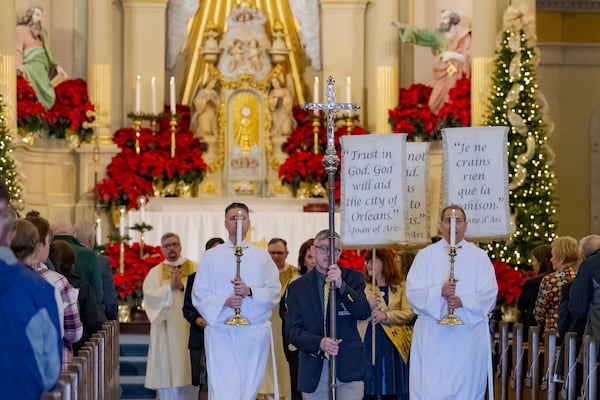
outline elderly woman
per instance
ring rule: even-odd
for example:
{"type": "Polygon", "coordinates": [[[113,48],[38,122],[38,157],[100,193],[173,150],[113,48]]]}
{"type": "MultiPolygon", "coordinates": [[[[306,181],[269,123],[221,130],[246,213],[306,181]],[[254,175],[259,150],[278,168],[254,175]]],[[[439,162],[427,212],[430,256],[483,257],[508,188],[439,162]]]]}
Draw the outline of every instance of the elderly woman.
{"type": "Polygon", "coordinates": [[[561,288],[565,283],[574,279],[576,274],[576,270],[581,262],[581,254],[579,250],[579,245],[577,240],[569,236],[565,236],[557,238],[551,245],[551,261],[554,271],[542,278],[534,310],[534,315],[538,325],[546,331],[550,329],[557,330],[558,326],[558,311],[561,294],[561,288]]]}
{"type": "Polygon", "coordinates": [[[82,337],[83,327],[80,318],[77,300],[78,291],[72,287],[64,276],[47,268],[44,262],[48,257],[51,238],[49,225],[45,219],[36,216],[31,222],[29,218],[15,221],[15,237],[10,245],[16,257],[32,270],[36,272],[57,289],[60,294],[60,300],[62,304],[58,304],[59,310],[64,310],[63,317],[61,321],[63,326],[63,370],[72,359],[73,355],[73,345],[82,337]]]}

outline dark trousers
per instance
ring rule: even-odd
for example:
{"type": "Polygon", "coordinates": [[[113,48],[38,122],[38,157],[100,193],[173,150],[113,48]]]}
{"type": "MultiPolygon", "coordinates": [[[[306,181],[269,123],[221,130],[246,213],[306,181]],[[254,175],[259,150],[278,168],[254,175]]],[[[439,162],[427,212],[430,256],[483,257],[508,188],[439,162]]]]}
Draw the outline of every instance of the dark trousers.
{"type": "Polygon", "coordinates": [[[287,359],[289,364],[290,376],[291,388],[292,400],[302,400],[302,396],[301,392],[297,389],[298,385],[298,362],[299,364],[298,357],[299,351],[298,350],[294,351],[287,351],[287,359]]]}

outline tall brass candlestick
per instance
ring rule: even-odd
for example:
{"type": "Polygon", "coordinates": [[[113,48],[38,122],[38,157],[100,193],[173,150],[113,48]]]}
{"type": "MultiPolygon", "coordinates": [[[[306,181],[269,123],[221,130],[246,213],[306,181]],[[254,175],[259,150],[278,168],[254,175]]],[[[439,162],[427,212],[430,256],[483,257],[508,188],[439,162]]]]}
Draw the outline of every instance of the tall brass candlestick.
{"type": "Polygon", "coordinates": [[[119,271],[121,275],[124,275],[124,270],[125,266],[124,259],[124,243],[122,239],[120,243],[119,263],[119,271]]]}
{"type": "MultiPolygon", "coordinates": [[[[235,308],[235,315],[227,320],[225,323],[228,325],[251,325],[250,321],[246,318],[240,315],[241,311],[241,308],[235,308]]],[[[243,248],[240,241],[236,245],[235,251],[236,261],[236,275],[235,280],[241,280],[240,271],[241,257],[243,254],[243,248]]]]}
{"type": "Polygon", "coordinates": [[[142,119],[138,117],[134,117],[133,122],[134,122],[135,138],[135,148],[136,154],[140,154],[141,151],[140,144],[141,129],[142,119]]]}
{"type": "MultiPolygon", "coordinates": [[[[464,324],[462,320],[454,315],[454,308],[448,305],[448,315],[437,322],[440,324],[445,325],[462,325],[464,324]]],[[[456,253],[457,247],[452,245],[449,247],[450,265],[450,269],[449,282],[453,283],[457,281],[456,280],[454,274],[454,264],[456,253]]]]}
{"type": "Polygon", "coordinates": [[[173,115],[170,120],[170,125],[171,139],[171,151],[170,155],[172,159],[175,157],[176,145],[176,136],[177,120],[174,115],[173,115]]]}
{"type": "Polygon", "coordinates": [[[312,124],[313,128],[314,142],[313,149],[313,153],[318,155],[319,151],[319,138],[318,134],[319,134],[320,123],[317,114],[315,114],[314,119],[312,124]]]}

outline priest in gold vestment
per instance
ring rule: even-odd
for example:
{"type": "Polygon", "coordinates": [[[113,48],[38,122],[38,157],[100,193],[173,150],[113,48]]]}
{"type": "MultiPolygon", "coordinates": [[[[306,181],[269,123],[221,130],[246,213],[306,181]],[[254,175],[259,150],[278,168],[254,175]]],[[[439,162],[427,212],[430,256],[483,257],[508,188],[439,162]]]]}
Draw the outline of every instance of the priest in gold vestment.
{"type": "MultiPolygon", "coordinates": [[[[277,378],[279,389],[280,398],[291,399],[291,390],[289,365],[286,359],[283,346],[282,320],[279,314],[279,304],[273,310],[271,317],[272,330],[273,334],[273,343],[275,351],[275,358],[277,370],[277,378]]],[[[279,272],[279,278],[281,285],[281,294],[285,293],[287,286],[292,279],[298,275],[298,268],[287,263],[286,259],[289,253],[286,240],[279,238],[272,238],[268,244],[268,251],[277,267],[279,272]]],[[[274,399],[274,387],[272,365],[270,361],[272,354],[270,354],[264,377],[259,390],[265,400],[269,400],[274,399]]]]}
{"type": "Polygon", "coordinates": [[[187,277],[196,271],[196,263],[181,257],[181,249],[180,238],[175,233],[165,233],[161,239],[161,247],[165,260],[150,270],[143,284],[143,291],[145,310],[150,322],[150,340],[145,387],[157,390],[161,400],[181,400],[185,399],[194,400],[198,398],[198,388],[191,385],[191,369],[188,348],[189,325],[183,316],[182,310],[187,277]]]}

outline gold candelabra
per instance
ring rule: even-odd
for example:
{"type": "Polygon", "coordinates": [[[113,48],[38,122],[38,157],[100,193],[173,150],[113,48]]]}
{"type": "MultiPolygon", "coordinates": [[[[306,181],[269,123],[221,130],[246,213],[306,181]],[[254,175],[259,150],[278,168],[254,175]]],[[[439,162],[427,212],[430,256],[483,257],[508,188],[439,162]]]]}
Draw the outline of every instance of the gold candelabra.
{"type": "MultiPolygon", "coordinates": [[[[246,318],[240,315],[242,309],[238,308],[235,308],[235,315],[227,320],[226,323],[228,325],[251,325],[250,321],[246,318]]],[[[235,248],[236,264],[236,275],[235,280],[241,280],[240,271],[241,258],[243,254],[243,248],[238,241],[235,248]]]]}
{"type": "Polygon", "coordinates": [[[175,158],[176,144],[176,137],[177,119],[175,114],[174,113],[171,117],[169,124],[170,125],[171,139],[171,152],[170,154],[171,158],[175,158]]]}
{"type": "Polygon", "coordinates": [[[347,115],[346,116],[346,120],[347,134],[351,136],[352,132],[354,125],[354,120],[352,111],[349,111],[347,115]]]}
{"type": "Polygon", "coordinates": [[[319,153],[319,133],[320,123],[317,115],[315,115],[312,123],[313,129],[314,140],[313,151],[314,155],[319,153]]]}
{"type": "MultiPolygon", "coordinates": [[[[437,322],[440,324],[445,325],[462,325],[464,324],[462,320],[454,315],[454,307],[448,306],[448,315],[437,322]]],[[[454,274],[454,265],[457,248],[456,246],[449,246],[450,265],[450,269],[449,282],[452,283],[456,282],[454,274]]]]}
{"type": "Polygon", "coordinates": [[[135,134],[135,148],[136,154],[140,154],[141,151],[140,144],[141,129],[142,119],[138,117],[134,118],[133,119],[135,134]]]}

